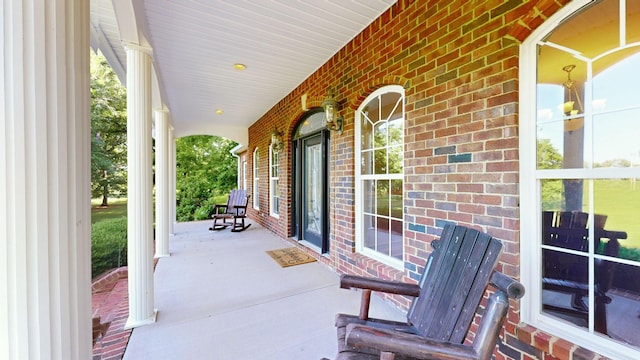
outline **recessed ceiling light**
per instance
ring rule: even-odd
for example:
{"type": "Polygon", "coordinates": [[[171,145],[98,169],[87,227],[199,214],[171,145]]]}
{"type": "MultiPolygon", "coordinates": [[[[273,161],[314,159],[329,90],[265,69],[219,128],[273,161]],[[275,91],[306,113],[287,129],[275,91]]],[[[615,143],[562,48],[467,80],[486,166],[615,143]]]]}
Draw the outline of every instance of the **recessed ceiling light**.
{"type": "Polygon", "coordinates": [[[223,114],[223,110],[221,109],[217,109],[216,112],[216,114],[220,115],[223,114]]]}
{"type": "Polygon", "coordinates": [[[235,69],[238,70],[244,70],[246,69],[246,65],[241,63],[235,63],[234,66],[235,69]]]}

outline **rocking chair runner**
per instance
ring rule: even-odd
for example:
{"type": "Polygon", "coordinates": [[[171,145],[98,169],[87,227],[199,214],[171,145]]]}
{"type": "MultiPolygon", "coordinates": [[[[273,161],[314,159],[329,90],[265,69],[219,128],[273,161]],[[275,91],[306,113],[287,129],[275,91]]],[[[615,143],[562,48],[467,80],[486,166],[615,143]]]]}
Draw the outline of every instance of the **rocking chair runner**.
{"type": "Polygon", "coordinates": [[[485,359],[491,358],[509,307],[509,298],[518,299],[524,295],[524,287],[518,282],[494,270],[502,247],[501,242],[484,233],[460,226],[446,225],[439,240],[433,243],[434,249],[427,262],[419,285],[342,275],[341,288],[363,288],[360,316],[340,314],[335,318],[338,331],[338,360],[353,359],[485,359]],[[371,290],[414,297],[406,323],[369,318],[368,313],[371,290]],[[471,346],[463,343],[489,282],[496,291],[490,296],[471,346]]]}
{"type": "Polygon", "coordinates": [[[212,217],[214,221],[212,227],[208,230],[222,230],[232,225],[231,231],[236,232],[243,231],[248,228],[251,224],[245,224],[246,212],[250,195],[246,194],[246,190],[239,189],[230,191],[226,205],[219,204],[215,205],[212,217]]]}

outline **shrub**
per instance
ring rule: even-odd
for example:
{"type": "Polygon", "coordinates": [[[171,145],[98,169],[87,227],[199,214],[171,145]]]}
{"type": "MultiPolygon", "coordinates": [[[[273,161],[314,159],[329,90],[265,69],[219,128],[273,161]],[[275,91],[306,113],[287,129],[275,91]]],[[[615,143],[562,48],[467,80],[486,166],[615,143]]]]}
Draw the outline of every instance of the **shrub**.
{"type": "Polygon", "coordinates": [[[203,202],[201,206],[197,208],[194,214],[194,220],[204,220],[211,219],[214,209],[216,203],[214,199],[212,198],[211,198],[203,202]]]}
{"type": "Polygon", "coordinates": [[[92,225],[92,233],[91,237],[92,247],[92,278],[108,270],[114,268],[127,265],[127,217],[120,217],[97,222],[92,225]]]}

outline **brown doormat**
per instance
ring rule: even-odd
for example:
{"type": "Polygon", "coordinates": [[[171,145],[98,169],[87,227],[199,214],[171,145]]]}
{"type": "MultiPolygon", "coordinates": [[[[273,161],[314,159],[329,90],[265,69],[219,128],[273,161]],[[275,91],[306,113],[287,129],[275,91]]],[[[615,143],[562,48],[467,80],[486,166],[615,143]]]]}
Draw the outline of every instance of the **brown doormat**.
{"type": "Polygon", "coordinates": [[[266,251],[266,253],[270,256],[282,267],[287,267],[302,264],[308,263],[316,261],[314,258],[306,254],[302,251],[297,248],[293,247],[289,247],[281,249],[266,251]]]}

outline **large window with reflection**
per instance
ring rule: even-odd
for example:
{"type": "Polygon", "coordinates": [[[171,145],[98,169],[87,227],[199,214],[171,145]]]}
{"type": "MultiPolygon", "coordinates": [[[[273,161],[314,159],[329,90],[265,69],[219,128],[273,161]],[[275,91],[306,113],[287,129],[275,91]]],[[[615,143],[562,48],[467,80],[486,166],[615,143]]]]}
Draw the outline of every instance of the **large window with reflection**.
{"type": "Polygon", "coordinates": [[[387,86],[376,91],[365,100],[356,113],[356,151],[359,156],[359,161],[356,165],[356,240],[358,251],[398,268],[403,268],[403,161],[404,139],[404,89],[400,86],[387,86]]]}
{"type": "Polygon", "coordinates": [[[640,1],[604,0],[592,3],[570,4],[572,12],[560,17],[553,28],[534,37],[523,56],[535,58],[524,75],[521,96],[523,125],[522,132],[522,217],[523,269],[535,269],[532,276],[522,274],[533,295],[528,298],[525,320],[604,355],[616,358],[640,358],[640,187],[636,183],[640,175],[640,1]]]}

